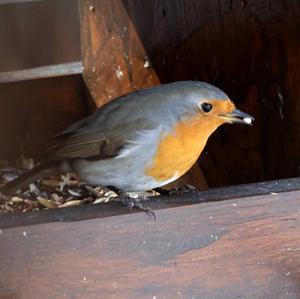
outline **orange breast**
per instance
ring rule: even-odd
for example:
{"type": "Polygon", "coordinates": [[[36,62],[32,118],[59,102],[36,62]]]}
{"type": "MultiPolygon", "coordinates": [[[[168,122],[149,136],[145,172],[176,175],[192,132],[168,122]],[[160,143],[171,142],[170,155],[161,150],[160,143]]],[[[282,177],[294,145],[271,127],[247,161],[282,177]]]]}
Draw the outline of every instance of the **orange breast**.
{"type": "Polygon", "coordinates": [[[201,153],[206,143],[208,138],[222,122],[216,118],[207,118],[204,116],[200,115],[195,118],[187,120],[178,124],[171,133],[161,139],[152,164],[146,169],[145,174],[154,178],[158,181],[166,181],[172,178],[176,179],[188,171],[196,161],[201,153]]]}

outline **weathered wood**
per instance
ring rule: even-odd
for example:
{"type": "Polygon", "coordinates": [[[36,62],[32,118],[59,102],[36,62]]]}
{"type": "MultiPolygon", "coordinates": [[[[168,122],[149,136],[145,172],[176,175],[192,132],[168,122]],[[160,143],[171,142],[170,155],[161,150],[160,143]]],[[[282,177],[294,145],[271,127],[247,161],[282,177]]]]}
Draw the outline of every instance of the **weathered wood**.
{"type": "Polygon", "coordinates": [[[0,236],[0,270],[2,274],[0,282],[0,298],[7,298],[150,298],[262,298],[266,299],[283,298],[295,299],[300,297],[300,243],[299,239],[300,227],[300,212],[299,207],[300,191],[274,195],[245,198],[157,211],[157,221],[148,220],[145,214],[126,215],[79,222],[44,224],[18,228],[2,229],[0,236]]]}
{"type": "MultiPolygon", "coordinates": [[[[273,181],[219,188],[212,189],[198,193],[190,192],[186,193],[155,197],[151,197],[147,200],[145,200],[144,205],[150,207],[154,210],[208,202],[219,201],[252,196],[273,194],[274,197],[279,193],[300,190],[300,178],[293,178],[291,179],[279,180],[273,181]]],[[[103,204],[85,205],[67,208],[46,210],[20,214],[12,214],[0,216],[0,229],[20,226],[24,226],[44,223],[57,222],[65,222],[76,221],[120,215],[132,213],[142,212],[135,209],[131,210],[116,201],[111,203],[103,204]]]]}
{"type": "MultiPolygon", "coordinates": [[[[44,145],[42,141],[51,136],[56,134],[82,117],[86,115],[85,104],[83,98],[83,87],[81,75],[63,75],[61,72],[58,77],[28,80],[0,84],[0,109],[1,113],[0,122],[0,138],[1,142],[0,153],[0,159],[9,159],[14,160],[22,154],[28,157],[37,156],[44,145]]],[[[37,75],[37,77],[46,75],[43,68],[43,72],[37,75]]],[[[30,75],[21,75],[26,78],[31,77],[32,71],[30,71],[30,75]]]]}
{"type": "Polygon", "coordinates": [[[72,63],[68,63],[56,65],[39,67],[31,69],[27,69],[8,72],[4,72],[0,73],[0,83],[6,83],[22,81],[27,80],[34,80],[46,78],[65,76],[72,75],[82,75],[82,62],[74,62],[72,63]]]}
{"type": "Polygon", "coordinates": [[[0,3],[0,5],[7,4],[12,4],[28,2],[44,1],[46,0],[1,0],[0,3]]]}
{"type": "Polygon", "coordinates": [[[81,28],[82,56],[84,68],[83,73],[84,79],[98,107],[99,106],[118,96],[143,87],[150,86],[160,83],[153,68],[148,63],[147,53],[140,39],[132,21],[130,19],[122,2],[118,0],[108,1],[84,1],[81,1],[81,28]]]}
{"type": "Polygon", "coordinates": [[[142,1],[138,0],[117,0],[105,1],[81,0],[81,10],[84,74],[85,80],[97,104],[101,105],[116,96],[141,87],[178,80],[195,79],[210,82],[222,88],[237,104],[240,108],[254,115],[256,119],[253,128],[237,127],[226,127],[218,131],[209,141],[205,156],[200,159],[200,164],[209,186],[218,186],[295,176],[299,175],[300,129],[300,114],[297,101],[300,97],[299,65],[300,61],[300,4],[298,0],[233,1],[165,0],[142,1]]]}

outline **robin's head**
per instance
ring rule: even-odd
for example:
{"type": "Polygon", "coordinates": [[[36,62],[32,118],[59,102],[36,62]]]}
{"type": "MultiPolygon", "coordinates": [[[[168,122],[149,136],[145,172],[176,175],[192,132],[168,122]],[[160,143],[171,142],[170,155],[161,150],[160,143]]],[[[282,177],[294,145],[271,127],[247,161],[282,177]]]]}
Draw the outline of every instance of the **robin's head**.
{"type": "Polygon", "coordinates": [[[226,98],[218,99],[211,98],[211,99],[207,98],[199,100],[198,104],[199,113],[204,120],[211,121],[218,123],[220,125],[226,123],[235,124],[233,123],[238,123],[242,124],[251,125],[254,119],[253,117],[235,108],[234,104],[227,96],[226,98]]]}
{"type": "Polygon", "coordinates": [[[229,124],[237,123],[251,125],[254,119],[253,117],[235,108],[234,103],[230,99],[223,91],[216,87],[207,83],[201,82],[192,82],[186,82],[182,86],[182,95],[184,95],[185,101],[181,102],[186,113],[183,113],[184,117],[188,117],[192,116],[192,118],[196,117],[197,119],[205,121],[206,124],[211,124],[211,126],[216,128],[225,123],[231,123],[229,124]]]}

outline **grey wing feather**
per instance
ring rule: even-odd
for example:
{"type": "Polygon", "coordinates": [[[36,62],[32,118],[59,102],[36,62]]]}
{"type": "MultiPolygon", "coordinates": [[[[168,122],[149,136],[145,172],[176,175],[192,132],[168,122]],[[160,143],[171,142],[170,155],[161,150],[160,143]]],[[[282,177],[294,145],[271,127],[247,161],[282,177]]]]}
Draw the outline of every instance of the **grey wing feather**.
{"type": "MultiPolygon", "coordinates": [[[[118,98],[112,101],[99,108],[90,116],[81,120],[70,127],[53,139],[54,145],[49,149],[47,159],[53,160],[54,159],[83,158],[87,159],[97,157],[97,159],[104,159],[108,157],[113,157],[118,155],[121,149],[128,145],[128,140],[132,140],[139,131],[144,130],[153,130],[160,126],[162,119],[167,120],[169,113],[161,108],[169,106],[167,105],[161,105],[166,99],[158,89],[149,89],[135,92],[118,98]],[[158,112],[153,115],[153,111],[158,112]],[[156,105],[156,109],[152,108],[156,105]]],[[[168,92],[173,92],[171,87],[168,92]]]]}
{"type": "Polygon", "coordinates": [[[48,149],[46,160],[69,159],[77,158],[92,159],[104,159],[117,156],[122,149],[128,144],[128,140],[131,140],[134,135],[141,130],[153,128],[144,120],[136,120],[133,122],[123,123],[111,130],[106,130],[101,127],[91,129],[87,126],[77,128],[72,132],[69,128],[62,134],[55,137],[53,145],[48,149]]]}

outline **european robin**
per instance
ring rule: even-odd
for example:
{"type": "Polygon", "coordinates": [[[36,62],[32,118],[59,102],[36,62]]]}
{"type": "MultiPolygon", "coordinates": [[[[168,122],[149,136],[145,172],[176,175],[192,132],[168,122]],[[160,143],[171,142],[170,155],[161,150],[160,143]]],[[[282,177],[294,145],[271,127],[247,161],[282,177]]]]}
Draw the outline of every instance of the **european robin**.
{"type": "Polygon", "coordinates": [[[91,115],[79,121],[60,134],[53,138],[53,145],[49,149],[45,158],[34,168],[6,185],[0,192],[10,194],[23,187],[40,177],[59,174],[65,172],[75,172],[81,180],[95,186],[112,186],[118,190],[129,191],[141,191],[153,189],[167,184],[175,180],[187,172],[197,160],[203,149],[210,135],[221,125],[225,123],[240,123],[249,125],[254,120],[251,116],[236,109],[234,104],[223,91],[207,83],[194,81],[183,81],[158,86],[138,91],[119,97],[99,108],[91,115]]]}

